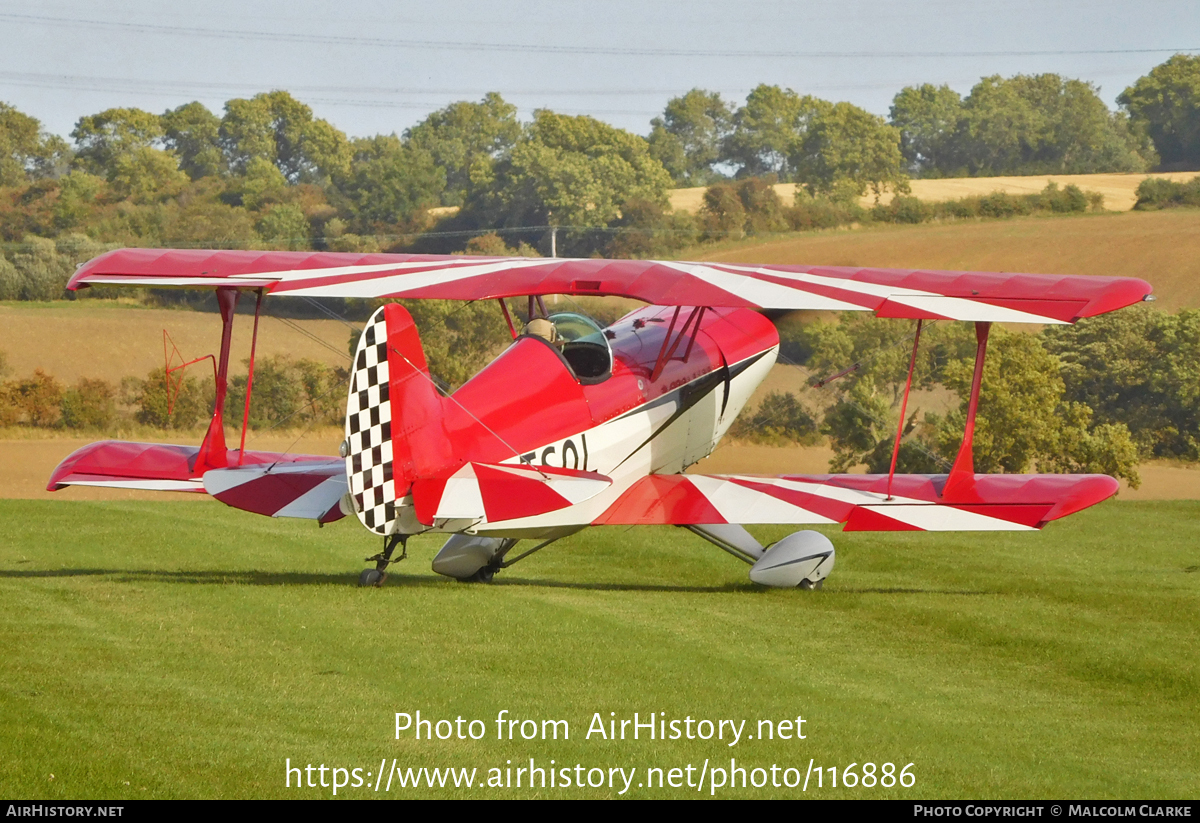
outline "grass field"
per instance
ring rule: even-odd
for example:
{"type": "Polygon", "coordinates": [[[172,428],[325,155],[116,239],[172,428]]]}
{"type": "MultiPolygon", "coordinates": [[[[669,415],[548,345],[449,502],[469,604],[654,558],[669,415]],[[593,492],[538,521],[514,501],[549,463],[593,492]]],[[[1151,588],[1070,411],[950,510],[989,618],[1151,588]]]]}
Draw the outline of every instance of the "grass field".
{"type": "MultiPolygon", "coordinates": [[[[352,584],[374,542],[345,522],[327,528],[252,517],[215,504],[0,501],[6,528],[0,547],[0,694],[0,795],[57,798],[329,796],[331,789],[285,789],[285,760],[377,771],[382,758],[412,767],[496,768],[538,765],[639,768],[629,796],[695,797],[696,788],[638,788],[648,767],[718,766],[824,768],[865,762],[911,764],[915,787],[883,789],[809,787],[807,797],[1194,798],[1200,753],[1200,685],[1195,634],[1200,616],[1200,503],[1109,503],[1034,535],[835,534],[839,564],[822,592],[763,590],[749,584],[744,566],[690,536],[664,529],[590,529],[501,574],[492,586],[457,584],[428,571],[436,541],[419,539],[384,589],[358,589],[352,584]],[[611,741],[584,738],[594,713],[606,720],[663,711],[667,719],[746,719],[749,734],[761,719],[805,718],[805,740],[611,741]],[[423,718],[484,719],[487,735],[479,741],[394,739],[394,713],[421,710],[423,718]],[[570,740],[497,741],[494,720],[501,709],[516,719],[567,719],[570,740]]],[[[619,789],[406,789],[389,796],[615,796],[619,789]]],[[[717,796],[800,796],[800,789],[740,789],[717,796]]],[[[341,790],[339,797],[377,796],[366,786],[341,790]]]]}

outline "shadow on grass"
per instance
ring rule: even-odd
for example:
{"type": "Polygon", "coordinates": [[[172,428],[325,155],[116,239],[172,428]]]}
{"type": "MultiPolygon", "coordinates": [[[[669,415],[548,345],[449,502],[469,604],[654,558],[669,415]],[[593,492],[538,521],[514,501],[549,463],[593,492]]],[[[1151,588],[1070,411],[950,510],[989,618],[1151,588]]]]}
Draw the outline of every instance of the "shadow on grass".
{"type": "MultiPolygon", "coordinates": [[[[357,574],[282,573],[259,571],[186,571],[85,568],[80,569],[26,570],[0,570],[0,579],[42,579],[88,577],[105,577],[117,582],[160,582],[188,584],[278,586],[307,585],[341,585],[357,587],[357,574]]],[[[648,584],[597,583],[578,583],[516,578],[509,577],[490,584],[466,584],[482,587],[502,587],[513,586],[575,589],[605,591],[631,591],[705,593],[758,592],[763,589],[751,583],[714,586],[695,586],[648,584]]],[[[452,579],[390,573],[385,584],[389,588],[449,586],[456,584],[452,579]]]]}
{"type": "Polygon", "coordinates": [[[872,588],[837,588],[831,593],[844,594],[925,594],[948,595],[999,595],[1001,591],[967,590],[935,589],[889,587],[874,587],[872,588]]]}
{"type": "MultiPolygon", "coordinates": [[[[287,572],[281,573],[250,570],[228,571],[183,571],[93,568],[88,569],[24,570],[12,571],[0,570],[0,579],[7,578],[19,579],[93,577],[105,577],[117,582],[160,582],[194,584],[225,585],[286,586],[297,585],[354,585],[358,581],[355,574],[328,574],[287,572]]],[[[428,584],[441,582],[432,579],[412,577],[411,582],[415,584],[428,584]]]]}
{"type": "MultiPolygon", "coordinates": [[[[234,571],[190,571],[85,568],[79,569],[27,570],[0,570],[0,579],[38,579],[104,577],[121,583],[142,582],[157,582],[209,585],[295,586],[316,585],[333,585],[357,587],[357,577],[354,573],[332,574],[246,570],[234,571]]],[[[484,587],[523,587],[596,591],[719,594],[730,593],[765,594],[773,590],[748,581],[710,586],[589,582],[572,582],[512,577],[503,577],[489,584],[466,584],[484,587]]],[[[987,591],[903,588],[898,587],[840,588],[811,594],[818,597],[836,594],[885,594],[994,595],[1000,592],[987,591]]],[[[384,585],[390,588],[449,586],[456,582],[449,579],[391,573],[384,585]]]]}

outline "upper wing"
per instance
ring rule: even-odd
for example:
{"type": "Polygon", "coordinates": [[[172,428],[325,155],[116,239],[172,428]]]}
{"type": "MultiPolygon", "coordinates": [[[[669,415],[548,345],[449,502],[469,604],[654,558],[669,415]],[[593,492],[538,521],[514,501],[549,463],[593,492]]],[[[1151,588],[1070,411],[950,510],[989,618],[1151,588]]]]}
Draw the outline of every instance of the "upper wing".
{"type": "Polygon", "coordinates": [[[752,524],[845,524],[845,531],[985,531],[1034,529],[1107,499],[1118,491],[1118,481],[1103,475],[975,475],[971,495],[949,501],[942,496],[946,475],[895,475],[889,496],[887,475],[750,476],[650,475],[634,483],[593,525],[670,524],[677,525],[752,524]]]}
{"type": "Polygon", "coordinates": [[[770,266],[630,260],[522,258],[350,253],[127,249],[110,252],[81,266],[68,284],[70,290],[97,284],[163,287],[219,287],[263,288],[274,294],[318,297],[417,298],[475,300],[545,294],[616,295],[638,299],[656,305],[871,311],[882,317],[1008,322],[1067,323],[1136,303],[1148,297],[1152,287],[1143,280],[1132,278],[806,266],[770,266]]]}

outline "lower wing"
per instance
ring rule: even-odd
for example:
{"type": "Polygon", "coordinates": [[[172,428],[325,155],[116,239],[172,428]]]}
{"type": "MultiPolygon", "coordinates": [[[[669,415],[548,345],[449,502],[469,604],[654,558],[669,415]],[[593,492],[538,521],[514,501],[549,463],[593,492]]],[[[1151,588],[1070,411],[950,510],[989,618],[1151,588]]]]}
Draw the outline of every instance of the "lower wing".
{"type": "Polygon", "coordinates": [[[1041,475],[974,475],[974,482],[948,499],[943,496],[946,475],[878,475],[753,476],[733,475],[651,475],[636,482],[592,524],[596,525],[669,524],[677,525],[754,524],[845,524],[845,531],[968,531],[1031,530],[1105,500],[1119,490],[1117,481],[1105,475],[1041,475]]]}

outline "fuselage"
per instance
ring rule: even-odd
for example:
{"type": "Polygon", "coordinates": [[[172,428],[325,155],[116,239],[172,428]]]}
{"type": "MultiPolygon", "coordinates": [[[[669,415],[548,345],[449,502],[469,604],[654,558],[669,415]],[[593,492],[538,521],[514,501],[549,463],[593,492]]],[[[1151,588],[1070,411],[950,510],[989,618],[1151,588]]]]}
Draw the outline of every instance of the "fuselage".
{"type": "MultiPolygon", "coordinates": [[[[629,314],[603,331],[611,354],[611,371],[602,377],[580,377],[557,347],[539,338],[524,335],[452,395],[445,405],[445,428],[458,460],[485,463],[522,463],[595,472],[612,479],[612,486],[592,499],[539,517],[495,522],[448,520],[434,523],[433,531],[474,533],[514,537],[540,537],[588,525],[601,515],[633,482],[649,474],[676,474],[710,454],[772,367],[778,352],[778,335],[772,323],[757,312],[740,309],[704,310],[685,331],[689,309],[648,307],[629,314]]],[[[430,531],[430,526],[417,523],[408,500],[397,500],[401,532],[430,531]]],[[[393,417],[403,416],[403,410],[393,409],[393,417]]]]}

